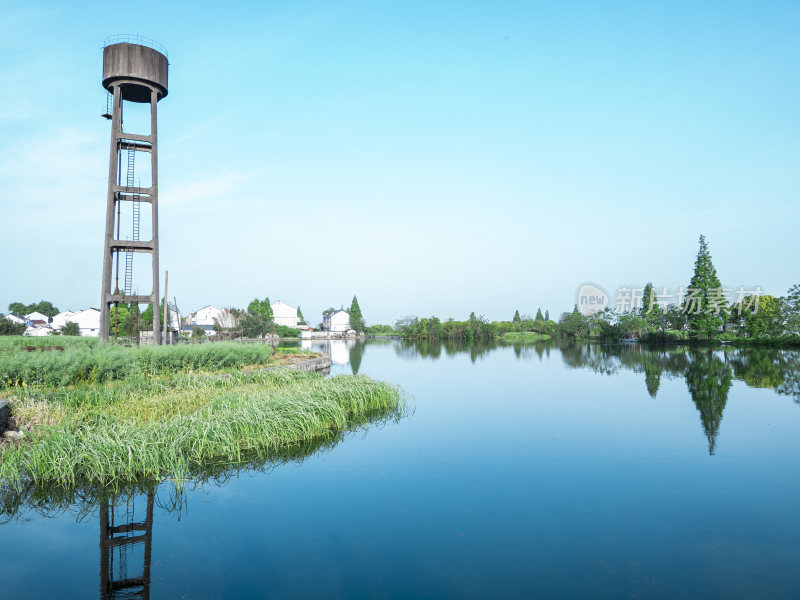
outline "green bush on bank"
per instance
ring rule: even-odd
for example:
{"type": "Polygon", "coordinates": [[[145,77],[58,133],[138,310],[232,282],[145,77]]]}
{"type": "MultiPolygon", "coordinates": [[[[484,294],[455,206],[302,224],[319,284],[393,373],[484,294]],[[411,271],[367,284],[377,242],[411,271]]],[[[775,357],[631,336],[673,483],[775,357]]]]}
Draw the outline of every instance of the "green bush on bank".
{"type": "Polygon", "coordinates": [[[670,344],[685,344],[716,345],[724,343],[739,346],[768,346],[788,348],[800,347],[800,336],[793,335],[763,336],[754,336],[746,337],[731,331],[722,332],[714,336],[710,340],[705,337],[692,336],[690,331],[666,330],[668,331],[644,332],[639,340],[643,343],[670,344]]]}
{"type": "Polygon", "coordinates": [[[275,333],[281,337],[290,338],[296,338],[300,337],[300,331],[299,329],[286,326],[282,325],[275,325],[275,333]]]}
{"type": "Polygon", "coordinates": [[[671,330],[664,330],[666,331],[644,332],[641,337],[641,341],[647,343],[683,343],[689,340],[689,334],[687,331],[671,330]]]}

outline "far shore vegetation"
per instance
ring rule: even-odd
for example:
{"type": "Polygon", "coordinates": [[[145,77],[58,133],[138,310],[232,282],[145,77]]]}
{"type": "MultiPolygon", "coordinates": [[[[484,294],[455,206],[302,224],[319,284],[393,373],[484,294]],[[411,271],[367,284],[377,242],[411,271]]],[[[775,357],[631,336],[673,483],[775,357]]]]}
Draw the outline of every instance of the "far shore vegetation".
{"type": "Polygon", "coordinates": [[[647,343],[681,343],[759,345],[790,347],[800,346],[800,284],[792,286],[783,298],[764,294],[749,294],[728,303],[713,264],[705,236],[700,236],[700,247],[684,301],[680,304],[660,305],[653,283],[644,285],[641,306],[632,306],[622,313],[608,308],[591,315],[582,314],[576,305],[571,312],[562,313],[557,322],[539,309],[534,317],[516,312],[510,321],[491,321],[472,313],[467,321],[442,320],[434,316],[427,318],[406,316],[396,322],[394,329],[402,338],[459,341],[502,338],[508,341],[538,340],[543,339],[631,341],[635,340],[647,343]]]}
{"type": "MultiPolygon", "coordinates": [[[[411,315],[400,318],[393,324],[367,324],[355,294],[348,309],[351,327],[357,335],[464,342],[503,339],[508,341],[573,340],[639,341],[645,343],[688,343],[712,345],[723,343],[788,347],[800,346],[800,284],[794,285],[781,297],[752,292],[735,298],[726,295],[715,269],[705,237],[700,235],[698,254],[685,296],[677,303],[663,304],[652,282],[642,288],[638,304],[586,314],[577,306],[554,319],[547,310],[537,309],[535,315],[515,313],[509,321],[492,321],[473,312],[465,321],[411,315]]],[[[246,309],[225,308],[215,326],[215,340],[262,339],[271,336],[296,339],[300,334],[298,329],[276,324],[269,298],[255,298],[246,309]]],[[[152,326],[152,306],[140,313],[138,306],[120,305],[112,320],[112,334],[138,338],[138,333],[152,326]]],[[[30,304],[14,302],[7,308],[16,315],[35,311],[52,318],[59,310],[49,300],[30,304]]],[[[0,335],[21,335],[26,327],[0,318],[0,335]]],[[[62,338],[80,334],[76,324],[68,323],[60,332],[62,338]]],[[[206,331],[198,327],[190,335],[191,341],[207,341],[206,331]]],[[[337,309],[331,307],[323,311],[323,318],[337,309]]],[[[307,323],[298,307],[301,326],[307,323]]],[[[320,322],[315,329],[323,329],[320,322]]]]}

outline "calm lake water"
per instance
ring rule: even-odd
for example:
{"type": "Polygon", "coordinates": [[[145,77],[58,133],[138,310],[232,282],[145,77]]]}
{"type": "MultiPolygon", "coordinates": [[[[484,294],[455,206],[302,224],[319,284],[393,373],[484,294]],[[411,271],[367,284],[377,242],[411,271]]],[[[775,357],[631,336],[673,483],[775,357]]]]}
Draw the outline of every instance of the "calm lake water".
{"type": "Polygon", "coordinates": [[[649,350],[634,346],[573,345],[459,346],[378,341],[326,343],[334,363],[332,374],[358,372],[401,385],[411,400],[413,413],[397,422],[351,434],[334,447],[299,460],[240,473],[227,480],[188,485],[178,498],[171,482],[152,489],[150,514],[147,491],[117,499],[114,508],[94,499],[60,502],[33,498],[0,516],[2,595],[8,598],[72,598],[129,597],[101,595],[101,585],[148,575],[150,598],[372,597],[747,598],[800,598],[800,352],[767,350],[691,351],[679,348],[649,350]],[[101,540],[101,521],[111,525],[142,522],[139,543],[110,546],[101,540]]]}

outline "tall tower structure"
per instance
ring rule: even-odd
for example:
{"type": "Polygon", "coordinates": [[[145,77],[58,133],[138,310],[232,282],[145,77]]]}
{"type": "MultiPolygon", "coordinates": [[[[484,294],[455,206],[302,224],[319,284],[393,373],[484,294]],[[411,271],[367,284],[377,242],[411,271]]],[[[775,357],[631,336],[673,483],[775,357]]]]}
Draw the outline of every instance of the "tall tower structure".
{"type": "Polygon", "coordinates": [[[165,49],[155,41],[137,36],[114,36],[106,40],[103,53],[103,86],[108,92],[108,105],[105,117],[111,119],[111,136],[102,283],[100,342],[108,341],[111,321],[111,306],[116,303],[152,304],[153,310],[153,343],[161,344],[159,309],[158,183],[157,108],[157,102],[167,96],[168,62],[165,49]],[[150,104],[150,134],[123,131],[123,107],[127,102],[150,104]],[[152,289],[150,294],[140,294],[133,287],[133,253],[149,253],[152,257],[152,289]],[[138,157],[148,154],[150,161],[151,185],[143,187],[135,172],[138,157]],[[140,231],[139,223],[142,203],[149,204],[151,212],[152,234],[140,231]],[[125,215],[132,214],[130,234],[120,239],[123,203],[127,203],[125,215]],[[120,278],[120,255],[124,253],[124,277],[120,278]],[[125,180],[122,179],[122,155],[126,157],[125,180]]]}

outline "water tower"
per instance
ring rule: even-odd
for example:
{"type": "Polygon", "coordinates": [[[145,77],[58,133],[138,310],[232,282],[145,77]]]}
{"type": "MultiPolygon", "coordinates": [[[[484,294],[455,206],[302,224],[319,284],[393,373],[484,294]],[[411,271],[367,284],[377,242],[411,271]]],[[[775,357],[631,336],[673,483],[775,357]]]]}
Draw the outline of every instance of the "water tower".
{"type": "Polygon", "coordinates": [[[153,308],[153,343],[161,344],[159,309],[158,183],[157,108],[157,102],[167,96],[168,62],[165,48],[156,42],[139,36],[117,35],[105,40],[103,55],[103,86],[108,92],[107,110],[103,116],[111,120],[111,132],[101,307],[100,341],[108,341],[112,306],[117,303],[151,304],[153,308]],[[125,131],[123,113],[125,103],[150,104],[150,134],[125,131]],[[133,287],[133,253],[149,253],[152,257],[152,290],[150,294],[140,294],[133,287]],[[142,188],[140,178],[136,178],[136,166],[149,154],[151,179],[150,184],[142,188]],[[150,206],[152,233],[140,230],[141,203],[150,206]],[[120,223],[124,205],[126,218],[132,214],[131,222],[127,223],[125,239],[120,238],[120,223]],[[120,254],[124,254],[124,273],[120,279],[120,254]],[[123,154],[125,159],[125,178],[122,180],[123,154]]]}

